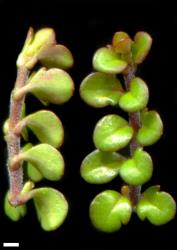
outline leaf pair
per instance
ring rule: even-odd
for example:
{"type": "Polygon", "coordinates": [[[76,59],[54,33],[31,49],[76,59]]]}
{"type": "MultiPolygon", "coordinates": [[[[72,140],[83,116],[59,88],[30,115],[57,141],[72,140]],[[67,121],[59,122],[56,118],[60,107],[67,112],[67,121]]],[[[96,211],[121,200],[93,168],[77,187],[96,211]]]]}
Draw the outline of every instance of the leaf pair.
{"type": "MultiPolygon", "coordinates": [[[[132,206],[129,198],[115,191],[111,190],[106,190],[97,195],[93,200],[90,206],[90,217],[93,224],[97,229],[107,233],[111,233],[120,229],[122,224],[126,225],[129,221],[132,213],[132,206]]],[[[162,225],[168,222],[174,218],[176,210],[176,205],[173,199],[168,193],[159,191],[159,186],[152,186],[145,191],[142,195],[136,207],[136,212],[138,216],[141,220],[148,219],[152,224],[157,225],[162,225]]]]}
{"type": "Polygon", "coordinates": [[[126,59],[129,59],[129,61],[127,62],[132,63],[139,64],[143,62],[149,52],[150,49],[152,44],[152,39],[150,35],[146,32],[144,32],[140,31],[142,32],[137,32],[134,37],[134,41],[132,41],[132,40],[127,33],[123,32],[116,32],[113,37],[112,44],[113,48],[115,52],[120,54],[121,55],[126,59]]]}
{"type": "Polygon", "coordinates": [[[161,136],[163,132],[163,125],[160,117],[156,111],[142,111],[140,117],[141,126],[135,135],[133,129],[130,125],[129,125],[127,121],[121,117],[117,115],[107,115],[98,121],[95,127],[93,134],[93,139],[95,146],[99,149],[103,151],[116,151],[121,149],[128,145],[128,144],[134,135],[136,139],[140,144],[140,145],[145,146],[151,145],[157,141],[161,136]]]}
{"type": "Polygon", "coordinates": [[[133,63],[137,64],[142,63],[145,58],[147,55],[151,47],[152,41],[152,39],[148,33],[144,32],[137,32],[134,38],[134,41],[132,41],[128,34],[124,32],[116,32],[113,37],[112,45],[98,49],[95,53],[93,59],[93,66],[95,70],[106,73],[113,74],[117,74],[125,71],[128,65],[128,63],[133,63]]]}
{"type": "Polygon", "coordinates": [[[124,111],[131,112],[136,112],[141,110],[145,108],[147,104],[149,98],[149,94],[148,89],[145,83],[141,78],[135,77],[131,82],[129,91],[125,92],[122,88],[120,81],[116,77],[115,75],[107,74],[99,72],[95,72],[86,77],[82,82],[80,88],[80,94],[83,100],[88,104],[94,107],[100,108],[104,107],[108,105],[116,106],[120,106],[124,111]]]}
{"type": "Polygon", "coordinates": [[[128,184],[133,185],[141,185],[148,181],[152,177],[153,164],[150,155],[146,152],[141,149],[137,149],[131,158],[127,159],[121,155],[115,152],[105,152],[97,150],[93,151],[93,152],[86,156],[81,165],[81,175],[84,179],[86,181],[92,184],[102,184],[110,182],[112,180],[119,174],[124,181],[128,184]]]}
{"type": "MultiPolygon", "coordinates": [[[[34,203],[37,213],[37,215],[43,229],[47,231],[55,230],[57,228],[63,223],[66,217],[68,210],[68,204],[65,198],[62,193],[52,188],[44,187],[46,188],[40,188],[32,190],[31,198],[33,199],[34,203]]],[[[11,206],[8,200],[8,196],[6,194],[5,201],[5,211],[9,218],[13,220],[13,221],[17,221],[18,220],[26,214],[26,205],[21,205],[17,207],[15,207],[11,206]]]]}
{"type": "Polygon", "coordinates": [[[73,64],[73,58],[71,53],[66,47],[62,45],[56,44],[55,33],[53,29],[49,28],[47,28],[41,29],[34,34],[34,32],[32,28],[30,28],[28,32],[26,40],[23,48],[17,60],[17,66],[19,67],[24,66],[28,68],[29,69],[33,68],[35,64],[39,61],[45,66],[49,68],[53,67],[66,69],[67,68],[71,67],[73,64]]]}

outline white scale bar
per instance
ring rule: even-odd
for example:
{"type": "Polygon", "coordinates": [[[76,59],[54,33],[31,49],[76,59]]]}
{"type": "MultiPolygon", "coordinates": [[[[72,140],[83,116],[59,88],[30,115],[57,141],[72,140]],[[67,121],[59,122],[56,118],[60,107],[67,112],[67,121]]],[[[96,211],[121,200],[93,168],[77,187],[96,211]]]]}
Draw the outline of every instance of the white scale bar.
{"type": "Polygon", "coordinates": [[[19,247],[19,243],[18,242],[16,243],[3,243],[3,247],[19,247]]]}

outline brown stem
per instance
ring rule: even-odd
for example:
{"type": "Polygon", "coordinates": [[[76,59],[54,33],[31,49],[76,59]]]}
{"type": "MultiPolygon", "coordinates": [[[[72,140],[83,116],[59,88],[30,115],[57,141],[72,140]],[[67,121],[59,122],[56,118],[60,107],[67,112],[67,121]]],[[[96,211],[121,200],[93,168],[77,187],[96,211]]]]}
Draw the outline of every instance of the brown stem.
{"type": "MultiPolygon", "coordinates": [[[[134,151],[140,146],[135,137],[136,133],[140,127],[141,126],[140,119],[140,113],[138,112],[132,112],[134,113],[129,113],[129,122],[131,126],[134,130],[135,134],[130,143],[130,154],[133,155],[134,151]]],[[[141,186],[136,186],[130,185],[129,188],[129,195],[133,208],[136,205],[139,199],[141,190],[141,186]]],[[[129,90],[131,81],[135,76],[136,67],[133,65],[129,65],[128,69],[125,75],[124,74],[125,86],[128,91],[129,90]]]]}
{"type": "MultiPolygon", "coordinates": [[[[21,203],[18,198],[23,186],[23,172],[20,161],[16,164],[12,164],[12,159],[20,153],[20,135],[15,134],[15,128],[16,124],[20,121],[21,117],[22,107],[24,100],[24,96],[20,99],[16,100],[13,95],[13,90],[11,94],[10,107],[9,124],[9,128],[8,133],[6,137],[8,152],[8,169],[10,182],[10,186],[9,199],[11,204],[15,206],[20,204],[21,203]]],[[[14,90],[19,89],[25,85],[29,73],[27,68],[25,67],[20,67],[17,73],[17,77],[14,90]]]]}

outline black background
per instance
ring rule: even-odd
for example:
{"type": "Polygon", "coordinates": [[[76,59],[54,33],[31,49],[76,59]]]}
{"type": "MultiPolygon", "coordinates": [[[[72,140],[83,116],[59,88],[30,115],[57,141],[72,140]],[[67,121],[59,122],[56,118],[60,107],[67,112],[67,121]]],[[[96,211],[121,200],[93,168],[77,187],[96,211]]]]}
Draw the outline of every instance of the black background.
{"type": "MultiPolygon", "coordinates": [[[[74,68],[69,71],[75,82],[75,94],[69,102],[61,106],[50,105],[48,109],[55,111],[62,121],[65,128],[65,141],[61,151],[64,156],[66,164],[65,176],[60,182],[56,183],[44,181],[36,186],[48,185],[57,188],[65,194],[70,206],[69,214],[64,224],[58,230],[49,233],[42,231],[36,217],[32,202],[29,203],[28,212],[25,218],[16,223],[12,222],[4,215],[3,206],[3,200],[4,194],[8,187],[8,179],[5,167],[6,159],[6,146],[1,132],[0,149],[1,163],[0,181],[0,248],[3,242],[20,242],[21,248],[40,246],[41,248],[46,247],[50,249],[130,249],[141,249],[145,247],[152,249],[164,249],[177,250],[177,228],[176,219],[161,227],[156,227],[147,222],[141,222],[134,213],[127,226],[123,226],[121,230],[112,234],[106,234],[96,231],[89,222],[88,211],[89,203],[96,194],[106,189],[114,189],[119,191],[122,183],[119,177],[107,185],[90,185],[83,181],[79,174],[80,163],[85,156],[94,149],[92,138],[92,132],[95,124],[104,114],[113,113],[124,115],[119,109],[111,108],[95,109],[86,105],[79,97],[78,89],[83,78],[92,71],[92,57],[95,50],[105,44],[109,43],[114,32],[122,30],[127,31],[132,37],[139,29],[149,32],[154,39],[151,51],[147,59],[139,68],[137,75],[141,76],[148,84],[150,92],[149,109],[155,109],[160,113],[164,124],[164,134],[160,141],[147,149],[154,161],[154,171],[152,179],[143,186],[143,190],[150,185],[160,184],[162,189],[170,193],[177,199],[176,185],[177,175],[176,153],[177,129],[177,66],[176,62],[177,54],[177,6],[176,1],[167,1],[109,0],[104,3],[100,1],[46,1],[4,1],[0,0],[0,126],[8,115],[9,97],[16,75],[15,59],[21,50],[29,25],[37,29],[48,26],[55,29],[58,42],[67,46],[73,53],[75,60],[74,68]]],[[[34,97],[28,96],[27,101],[27,113],[44,108],[34,97]]],[[[35,138],[30,139],[35,142],[35,138]]]]}

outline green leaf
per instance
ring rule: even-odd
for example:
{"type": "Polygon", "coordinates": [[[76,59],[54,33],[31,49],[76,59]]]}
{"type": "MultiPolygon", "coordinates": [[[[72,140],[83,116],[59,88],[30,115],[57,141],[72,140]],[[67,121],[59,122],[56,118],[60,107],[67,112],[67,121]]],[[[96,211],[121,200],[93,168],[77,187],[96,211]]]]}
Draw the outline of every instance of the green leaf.
{"type": "Polygon", "coordinates": [[[127,54],[125,53],[130,53],[131,49],[132,41],[127,33],[123,32],[119,31],[121,32],[116,32],[113,37],[112,44],[113,47],[115,52],[118,53],[127,54]]]}
{"type": "Polygon", "coordinates": [[[56,45],[55,45],[42,52],[39,56],[39,59],[44,66],[48,68],[54,68],[52,67],[66,69],[72,67],[74,62],[73,57],[69,49],[62,45],[58,44],[56,45]]]}
{"type": "Polygon", "coordinates": [[[6,119],[3,124],[3,133],[5,137],[8,133],[9,131],[9,119],[6,119]]]}
{"type": "Polygon", "coordinates": [[[42,68],[31,78],[29,83],[24,87],[20,90],[25,92],[29,92],[36,96],[40,101],[46,103],[61,104],[66,102],[70,99],[73,94],[74,87],[73,82],[71,78],[68,73],[67,73],[63,70],[54,68],[47,70],[44,68],[42,68]]]}
{"type": "Polygon", "coordinates": [[[121,224],[127,224],[129,221],[131,216],[132,210],[130,202],[127,197],[123,197],[122,195],[115,191],[111,190],[106,190],[95,197],[90,206],[90,217],[93,224],[98,230],[109,233],[119,230],[121,228],[121,224]]]}
{"type": "Polygon", "coordinates": [[[133,135],[133,130],[129,125],[127,121],[121,117],[117,115],[108,115],[99,120],[94,130],[93,137],[94,143],[97,148],[103,151],[116,151],[128,145],[133,135]]]}
{"type": "Polygon", "coordinates": [[[131,185],[141,185],[148,181],[151,178],[153,169],[153,165],[152,160],[150,156],[147,152],[143,151],[142,148],[138,148],[134,153],[131,159],[125,160],[122,165],[120,169],[120,175],[123,180],[127,183],[131,185]]]}
{"type": "Polygon", "coordinates": [[[157,141],[158,141],[161,136],[163,133],[163,124],[161,119],[159,115],[156,111],[145,111],[141,113],[141,127],[138,131],[137,135],[136,136],[137,141],[143,146],[146,146],[151,145],[157,141]]]}
{"type": "Polygon", "coordinates": [[[31,199],[31,191],[32,191],[34,187],[34,183],[32,181],[28,180],[23,186],[23,187],[20,193],[20,197],[23,201],[25,197],[26,199],[27,197],[25,196],[28,196],[28,198],[27,200],[31,199]]]}
{"type": "Polygon", "coordinates": [[[60,179],[63,175],[64,171],[64,161],[62,156],[60,152],[58,151],[53,147],[47,144],[40,144],[38,145],[33,147],[23,152],[19,155],[19,160],[24,160],[30,162],[42,175],[44,177],[47,179],[55,181],[60,179]]]}
{"type": "Polygon", "coordinates": [[[61,225],[64,221],[67,215],[68,211],[68,204],[65,198],[62,193],[52,188],[51,188],[43,187],[45,188],[40,188],[33,190],[33,197],[35,206],[37,213],[38,218],[41,224],[41,227],[46,231],[51,231],[56,229],[61,226],[61,225]]]}
{"type": "Polygon", "coordinates": [[[18,67],[22,67],[24,66],[28,68],[29,69],[33,68],[33,67],[36,63],[38,59],[38,55],[56,43],[55,38],[55,34],[53,29],[49,28],[45,28],[41,29],[34,34],[33,30],[31,27],[28,32],[26,40],[23,48],[17,60],[17,65],[18,67]]]}
{"type": "Polygon", "coordinates": [[[30,179],[31,180],[35,182],[38,182],[42,180],[43,178],[42,174],[41,174],[37,168],[30,163],[28,161],[27,166],[27,174],[30,179]]]}
{"type": "Polygon", "coordinates": [[[119,105],[124,111],[129,112],[136,112],[141,110],[145,108],[148,102],[149,97],[149,93],[148,88],[146,84],[143,80],[138,77],[136,77],[131,81],[130,86],[130,90],[126,93],[121,96],[119,101],[119,105]]]}
{"type": "Polygon", "coordinates": [[[162,225],[168,222],[174,218],[176,211],[176,205],[174,200],[171,195],[165,192],[161,192],[159,191],[160,187],[158,186],[153,186],[149,188],[142,194],[142,196],[137,205],[136,210],[137,213],[140,219],[143,220],[148,219],[152,224],[157,225],[162,225]]]}
{"type": "MultiPolygon", "coordinates": [[[[27,174],[30,179],[31,180],[35,182],[41,181],[43,178],[42,174],[40,173],[38,169],[29,162],[27,162],[27,174]]],[[[30,143],[28,143],[24,146],[23,146],[22,150],[23,152],[27,151],[27,150],[32,148],[34,146],[30,143]]]]}
{"type": "Polygon", "coordinates": [[[118,31],[120,32],[115,32],[113,37],[112,42],[113,47],[117,45],[119,45],[119,43],[123,40],[124,40],[128,38],[130,38],[128,34],[126,32],[118,31]]]}
{"type": "Polygon", "coordinates": [[[61,146],[63,142],[64,134],[64,132],[62,124],[58,117],[52,112],[51,111],[41,110],[25,117],[22,121],[25,125],[29,127],[41,142],[50,144],[51,145],[56,148],[61,146]]]}
{"type": "Polygon", "coordinates": [[[144,32],[137,32],[134,38],[134,42],[135,41],[132,45],[132,55],[134,62],[138,64],[143,62],[145,58],[149,52],[150,49],[152,44],[152,39],[150,35],[148,33],[144,32]]]}
{"type": "Polygon", "coordinates": [[[98,49],[94,55],[93,60],[93,66],[95,70],[100,71],[106,73],[117,74],[122,72],[127,66],[127,62],[123,60],[110,48],[103,47],[103,48],[98,49]]]}
{"type": "Polygon", "coordinates": [[[86,156],[81,165],[81,175],[84,180],[90,183],[95,184],[103,184],[109,182],[117,176],[119,172],[119,170],[124,160],[124,157],[117,153],[105,152],[100,151],[98,150],[93,151],[93,152],[86,156]]]}
{"type": "Polygon", "coordinates": [[[123,91],[120,81],[117,79],[115,75],[107,74],[99,72],[95,72],[87,76],[82,82],[80,88],[80,94],[82,99],[88,104],[92,106],[97,108],[101,108],[110,105],[114,106],[119,104],[118,103],[119,99],[123,91]]]}
{"type": "Polygon", "coordinates": [[[8,195],[6,194],[4,202],[4,207],[5,213],[10,219],[14,221],[18,221],[20,218],[25,216],[27,211],[26,208],[26,206],[24,205],[20,205],[16,207],[13,206],[9,203],[8,199],[8,195]]]}

